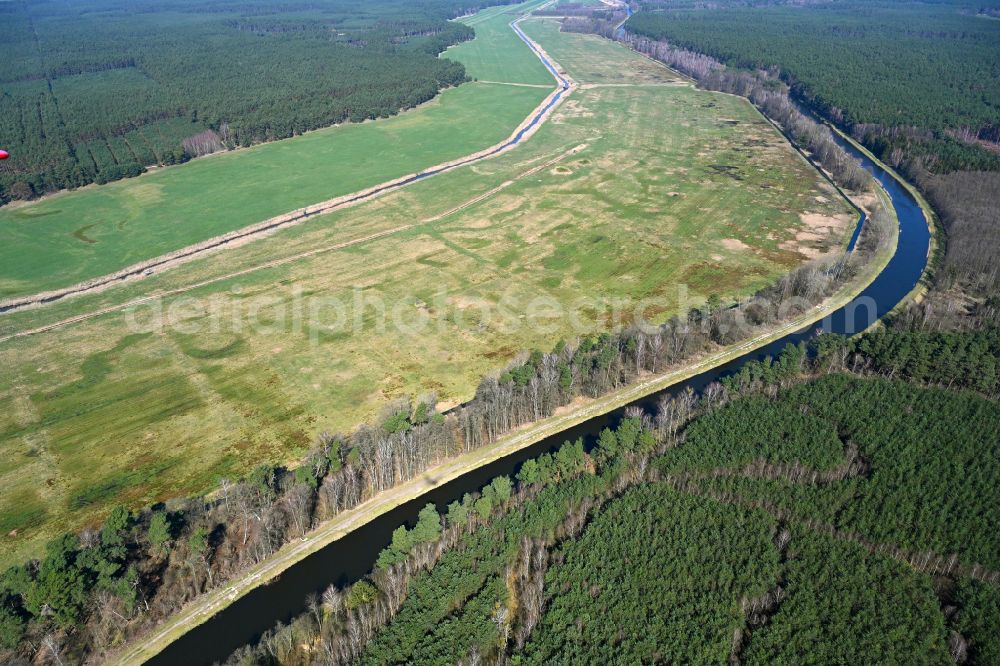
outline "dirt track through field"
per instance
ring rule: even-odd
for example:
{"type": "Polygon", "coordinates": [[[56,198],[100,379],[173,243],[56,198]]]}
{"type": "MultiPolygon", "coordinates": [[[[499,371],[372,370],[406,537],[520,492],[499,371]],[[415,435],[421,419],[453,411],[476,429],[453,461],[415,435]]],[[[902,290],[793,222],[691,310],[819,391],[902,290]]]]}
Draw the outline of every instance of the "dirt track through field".
{"type": "MultiPolygon", "coordinates": [[[[41,306],[69,297],[99,292],[112,286],[144,278],[224,249],[230,249],[267,236],[281,229],[301,223],[315,216],[347,208],[401,189],[413,183],[503,154],[530,138],[552,115],[555,109],[577,86],[538,44],[525,35],[517,25],[523,16],[509,24],[516,35],[526,43],[552,74],[558,85],[518,126],[506,140],[475,153],[357,192],[308,206],[164,255],[143,261],[116,272],[62,289],[45,292],[0,303],[0,314],[41,306]]],[[[46,331],[167,295],[174,295],[257,270],[271,267],[270,262],[231,275],[64,320],[40,328],[0,337],[0,342],[46,331]]],[[[344,247],[407,229],[414,225],[408,225],[340,245],[344,247]]],[[[305,253],[297,257],[278,260],[283,263],[312,255],[305,253]]],[[[331,247],[313,252],[329,251],[340,247],[331,247]]]]}
{"type": "Polygon", "coordinates": [[[586,148],[588,144],[582,144],[551,160],[545,162],[524,172],[481,195],[443,213],[424,220],[424,223],[433,223],[473,206],[492,197],[526,177],[533,175],[545,169],[554,165],[568,157],[577,154],[586,148]]]}

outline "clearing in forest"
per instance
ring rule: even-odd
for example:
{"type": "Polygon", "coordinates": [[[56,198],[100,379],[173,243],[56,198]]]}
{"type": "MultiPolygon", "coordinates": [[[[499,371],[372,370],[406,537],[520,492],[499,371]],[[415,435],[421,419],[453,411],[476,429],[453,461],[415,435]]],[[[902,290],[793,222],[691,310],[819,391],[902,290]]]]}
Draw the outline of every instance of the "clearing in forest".
{"type": "MultiPolygon", "coordinates": [[[[649,317],[662,320],[682,307],[676,285],[685,284],[696,301],[714,294],[729,300],[768,284],[812,255],[843,248],[855,215],[836,193],[744,99],[696,90],[647,60],[603,39],[559,32],[553,20],[530,20],[523,27],[581,84],[531,139],[510,152],[250,243],[114,289],[5,316],[0,324],[8,333],[205,281],[210,283],[155,304],[131,308],[30,337],[0,343],[0,456],[1,563],[37,554],[46,537],[96,521],[118,502],[138,505],[211,489],[220,477],[241,475],[261,462],[294,462],[319,432],[349,429],[374,417],[394,397],[435,392],[445,406],[471,398],[481,376],[504,365],[523,350],[548,347],[581,331],[604,331],[613,323],[602,304],[615,299],[650,299],[649,317]],[[524,325],[530,301],[542,295],[558,308],[592,298],[592,305],[579,309],[580,324],[559,316],[524,325]],[[180,325],[157,327],[156,310],[184,319],[180,325]],[[231,273],[284,258],[289,262],[226,279],[231,273]]],[[[239,159],[252,171],[272,151],[293,150],[282,143],[169,170],[197,192],[196,176],[214,160],[239,159]]],[[[455,111],[457,124],[476,115],[496,126],[496,112],[474,104],[455,111]]],[[[81,195],[112,197],[130,181],[49,200],[48,207],[81,195]]],[[[457,102],[488,84],[471,84],[442,96],[440,111],[457,102]]],[[[487,24],[506,27],[511,15],[491,8],[487,24]]],[[[420,110],[381,125],[425,122],[420,110]]],[[[493,52],[521,63],[521,48],[493,52]]],[[[489,84],[491,90],[524,91],[534,88],[489,84]]],[[[429,133],[404,135],[419,144],[429,133]]],[[[469,71],[486,73],[486,59],[469,71]]],[[[214,182],[201,183],[209,200],[214,182]]],[[[476,42],[448,53],[456,58],[476,42]]]]}

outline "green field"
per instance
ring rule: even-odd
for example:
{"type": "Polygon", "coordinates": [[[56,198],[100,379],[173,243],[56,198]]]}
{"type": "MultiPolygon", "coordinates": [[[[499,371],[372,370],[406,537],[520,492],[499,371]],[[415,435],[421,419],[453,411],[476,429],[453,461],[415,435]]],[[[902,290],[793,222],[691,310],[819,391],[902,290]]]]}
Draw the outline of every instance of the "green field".
{"type": "Polygon", "coordinates": [[[566,69],[569,74],[584,85],[603,84],[642,84],[683,83],[676,74],[657,63],[637,56],[622,45],[593,35],[562,33],[556,20],[533,18],[522,21],[522,27],[529,36],[544,45],[547,53],[566,69]],[[600,53],[601,57],[594,57],[595,50],[600,53]]]}
{"type": "MultiPolygon", "coordinates": [[[[94,522],[118,501],[137,505],[210,489],[220,476],[241,474],[261,461],[294,461],[319,432],[349,429],[373,417],[390,398],[434,391],[444,407],[470,398],[481,376],[504,365],[522,350],[544,346],[578,332],[604,330],[612,323],[602,301],[651,298],[650,316],[659,320],[685,307],[675,287],[684,283],[697,303],[713,293],[728,299],[757,289],[812,256],[841,248],[854,215],[827,184],[744,99],[694,90],[670,73],[608,41],[558,32],[555,22],[531,20],[524,27],[581,85],[528,142],[505,154],[283,231],[279,234],[114,289],[2,317],[0,328],[8,333],[208,280],[218,280],[162,302],[163,312],[183,319],[179,326],[153,327],[150,306],[116,312],[39,335],[0,343],[0,415],[2,562],[32,554],[52,533],[94,522]],[[523,326],[531,299],[541,295],[560,305],[587,296],[600,301],[582,309],[580,326],[562,317],[523,326]],[[380,238],[229,279],[232,271],[393,230],[380,238]],[[428,317],[432,327],[417,333],[378,327],[376,298],[410,325],[428,317]],[[320,297],[346,303],[344,318],[326,306],[313,317],[309,308],[320,297]],[[506,306],[514,325],[482,314],[506,306]],[[368,305],[354,306],[355,287],[368,305]]],[[[425,115],[467,100],[458,116],[483,119],[480,90],[501,91],[528,108],[547,91],[529,87],[471,84],[445,94],[438,105],[352,130],[418,124],[429,137],[433,133],[425,115]]],[[[188,169],[203,173],[205,198],[232,159],[250,170],[267,155],[322,135],[318,134],[179,167],[162,174],[198,186],[188,169]]],[[[153,177],[45,201],[42,206],[137,186],[153,177]]],[[[493,9],[489,21],[505,27],[510,17],[493,9]]],[[[213,225],[213,218],[197,215],[191,226],[213,225]]],[[[521,48],[495,52],[519,61],[521,48]]]]}
{"type": "MultiPolygon", "coordinates": [[[[390,119],[323,129],[291,139],[193,161],[182,168],[165,168],[130,180],[68,192],[33,203],[0,207],[0,299],[68,286],[292,210],[369,187],[481,149],[504,140],[549,92],[543,88],[476,84],[450,89],[423,107],[390,119]]],[[[468,62],[470,75],[479,76],[477,63],[497,62],[491,72],[497,80],[553,85],[553,78],[507,26],[512,17],[509,6],[491,10],[487,19],[475,21],[478,38],[445,55],[468,62]]]]}
{"type": "MultiPolygon", "coordinates": [[[[509,23],[524,10],[513,11],[509,6],[500,6],[483,11],[462,21],[476,30],[476,40],[454,46],[445,51],[441,56],[460,61],[466,68],[467,75],[478,80],[552,86],[553,78],[541,62],[530,53],[509,27],[509,23]],[[526,50],[529,57],[524,57],[526,50]]],[[[536,0],[519,6],[519,8],[532,8],[545,4],[536,0]]]]}

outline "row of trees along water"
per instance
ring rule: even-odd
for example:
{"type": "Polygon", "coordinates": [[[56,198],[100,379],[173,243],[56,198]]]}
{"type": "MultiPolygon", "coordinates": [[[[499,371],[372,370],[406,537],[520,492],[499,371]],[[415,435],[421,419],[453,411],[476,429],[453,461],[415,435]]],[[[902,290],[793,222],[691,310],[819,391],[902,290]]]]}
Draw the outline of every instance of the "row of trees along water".
{"type": "MultiPolygon", "coordinates": [[[[530,485],[562,478],[582,465],[646,475],[646,457],[615,463],[623,453],[669,449],[656,464],[656,475],[674,480],[680,490],[769,507],[785,519],[812,521],[865,538],[867,544],[892,543],[900,558],[911,558],[934,571],[976,576],[997,569],[995,531],[981,522],[997,499],[990,480],[1000,471],[981,461],[983,448],[1000,428],[995,402],[938,389],[915,389],[884,379],[852,379],[839,374],[789,391],[777,400],[777,388],[810,374],[851,369],[860,374],[909,376],[886,350],[906,350],[913,335],[883,331],[854,340],[822,335],[810,351],[792,346],[773,362],[753,364],[721,385],[711,386],[701,398],[687,392],[663,404],[653,420],[626,422],[616,436],[604,433],[587,459],[579,443],[521,469],[519,480],[530,485]],[[720,408],[687,426],[692,417],[741,393],[743,402],[720,408]]],[[[0,629],[13,658],[49,641],[65,654],[96,653],[144,629],[208,587],[216,586],[321,521],[370,497],[385,483],[399,482],[463,448],[460,416],[438,414],[424,401],[409,411],[395,411],[377,427],[364,428],[351,437],[325,437],[304,464],[292,471],[262,465],[243,481],[224,482],[215,498],[176,502],[137,514],[118,508],[100,530],[56,539],[43,560],[7,571],[2,578],[5,601],[0,629]]],[[[563,360],[578,382],[574,369],[588,366],[590,378],[600,380],[607,371],[598,360],[603,354],[616,373],[633,372],[640,345],[623,336],[609,349],[608,343],[545,355],[511,368],[504,395],[523,406],[534,402],[547,359],[563,360]]],[[[398,565],[434,531],[426,512],[415,530],[399,529],[378,563],[383,569],[398,565]]],[[[511,482],[502,480],[454,508],[456,515],[486,518],[511,495],[511,482]]],[[[985,351],[966,360],[970,373],[997,360],[985,351]]],[[[493,411],[495,404],[465,407],[493,411]]],[[[923,381],[955,384],[924,376],[923,381]]]]}
{"type": "Polygon", "coordinates": [[[512,429],[552,415],[556,408],[580,397],[596,397],[626,386],[649,373],[660,373],[774,326],[785,318],[799,316],[832,293],[872,257],[892,220],[878,213],[869,220],[860,245],[849,258],[801,267],[758,293],[729,308],[713,297],[701,308],[656,327],[642,326],[558,345],[549,354],[538,351],[523,355],[504,371],[483,379],[473,400],[444,415],[435,411],[433,395],[390,404],[376,424],[361,426],[348,435],[322,434],[317,447],[293,470],[262,464],[244,479],[224,480],[212,498],[179,499],[135,514],[121,507],[102,529],[67,535],[51,544],[45,557],[7,572],[7,603],[0,612],[0,641],[14,653],[31,654],[45,638],[74,654],[103,653],[124,640],[140,635],[204,591],[218,586],[269,556],[289,540],[300,537],[316,525],[460,453],[490,445],[512,429]]]}
{"type": "Polygon", "coordinates": [[[799,111],[790,96],[788,87],[775,78],[764,73],[729,69],[711,57],[676,47],[671,44],[631,32],[625,33],[615,32],[613,23],[600,19],[568,19],[563,26],[563,30],[596,33],[609,37],[616,37],[635,50],[660,61],[694,79],[704,88],[746,97],[782,129],[796,145],[805,150],[840,184],[850,189],[861,189],[870,178],[858,162],[836,143],[829,129],[799,111]]]}
{"type": "Polygon", "coordinates": [[[432,397],[390,407],[377,425],[364,426],[347,436],[323,435],[318,448],[293,471],[262,465],[244,480],[224,481],[216,498],[167,503],[166,507],[134,514],[117,510],[111,530],[68,536],[52,545],[47,558],[12,570],[4,644],[15,650],[30,650],[44,638],[76,653],[102,652],[120,641],[139,634],[209,587],[214,587],[273,553],[280,545],[307,532],[313,525],[415,475],[455,454],[488,445],[514,427],[542,418],[578,396],[597,396],[630,383],[645,372],[660,372],[693,356],[748,337],[786,317],[796,316],[831,293],[869,260],[887,234],[892,219],[879,210],[869,219],[857,249],[847,260],[803,267],[735,307],[722,307],[718,300],[652,331],[630,330],[560,345],[549,354],[535,352],[514,363],[505,373],[484,380],[473,401],[446,415],[434,413],[432,397]],[[115,534],[122,534],[128,546],[109,550],[115,534]],[[85,628],[69,634],[70,625],[85,628]]]}
{"type": "Polygon", "coordinates": [[[697,396],[690,393],[663,399],[655,415],[631,411],[615,430],[605,429],[589,451],[578,441],[523,465],[513,480],[503,476],[451,505],[441,515],[429,504],[413,529],[399,528],[370,576],[346,588],[333,586],[309,602],[310,611],[231,656],[229,664],[379,663],[557,663],[696,660],[705,663],[755,664],[796,663],[805,655],[821,663],[859,663],[874,654],[904,663],[988,663],[996,652],[1000,572],[970,559],[982,554],[995,568],[995,530],[979,523],[1000,498],[989,482],[1000,470],[981,442],[1000,422],[997,403],[979,396],[868,375],[873,364],[861,352],[865,342],[840,339],[806,350],[791,346],[775,361],[751,365],[747,372],[697,396]],[[796,487],[819,492],[838,483],[852,499],[819,516],[786,511],[779,502],[796,487]],[[783,483],[753,496],[716,487],[722,478],[752,483],[780,479],[783,483]],[[843,375],[843,349],[856,373],[843,375]],[[950,557],[932,555],[937,547],[955,547],[950,557]],[[921,456],[931,456],[926,465],[912,465],[921,456]]]}
{"type": "MultiPolygon", "coordinates": [[[[320,4],[281,0],[239,0],[235,2],[172,2],[169,7],[152,0],[86,0],[73,3],[1,3],[0,18],[6,29],[5,57],[0,66],[0,135],[13,157],[0,168],[0,204],[60,189],[137,175],[150,165],[178,163],[206,153],[283,138],[346,121],[356,122],[391,115],[433,98],[440,89],[467,80],[462,64],[437,57],[448,45],[474,37],[473,28],[448,20],[471,7],[465,0],[383,0],[371,3],[335,0],[320,4]]],[[[502,0],[479,0],[474,6],[497,4],[502,0]]]]}

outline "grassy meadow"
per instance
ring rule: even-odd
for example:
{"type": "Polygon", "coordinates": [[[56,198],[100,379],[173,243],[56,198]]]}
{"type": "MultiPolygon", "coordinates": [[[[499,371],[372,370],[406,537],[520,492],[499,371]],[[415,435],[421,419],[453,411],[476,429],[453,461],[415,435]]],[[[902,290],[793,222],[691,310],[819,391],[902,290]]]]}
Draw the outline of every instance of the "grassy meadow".
{"type": "Polygon", "coordinates": [[[533,39],[544,46],[546,52],[562,66],[568,74],[584,86],[607,84],[665,84],[670,83],[686,85],[683,79],[660,64],[632,52],[623,45],[594,35],[560,32],[558,20],[543,18],[530,18],[521,23],[522,29],[533,39]],[[595,52],[600,53],[600,57],[594,57],[595,52]]]}
{"type": "MultiPolygon", "coordinates": [[[[470,398],[480,378],[528,348],[547,348],[581,330],[604,331],[613,323],[603,302],[650,299],[647,315],[661,320],[683,307],[676,286],[684,283],[696,302],[712,294],[731,299],[764,285],[815,254],[844,246],[852,211],[744,99],[695,90],[669,73],[609,41],[559,32],[553,20],[530,20],[524,28],[582,84],[526,144],[499,156],[135,283],[0,318],[0,332],[10,333],[139,298],[213,280],[186,293],[25,338],[0,342],[0,456],[0,564],[38,553],[46,538],[99,520],[115,503],[143,504],[211,489],[221,476],[242,474],[260,462],[293,462],[321,431],[347,430],[373,417],[392,398],[434,392],[445,406],[470,398]],[[549,305],[575,304],[585,296],[578,322],[537,313],[529,304],[541,295],[549,305]],[[232,271],[351,242],[356,243],[230,279],[232,271]],[[176,322],[158,327],[157,313],[176,322]],[[381,327],[381,303],[389,325],[381,327]]],[[[210,167],[227,168],[224,156],[173,169],[184,180],[186,169],[206,170],[205,197],[214,185],[210,167]]],[[[470,84],[441,97],[454,101],[478,88],[546,93],[528,87],[470,84]]],[[[492,8],[488,23],[505,27],[510,17],[492,8]]],[[[421,122],[423,109],[383,123],[421,122]]],[[[498,58],[515,58],[513,49],[496,51],[498,58]]],[[[455,113],[475,116],[474,104],[455,113]]]]}
{"type": "MultiPolygon", "coordinates": [[[[490,146],[506,138],[549,91],[543,88],[476,84],[446,90],[431,102],[393,118],[314,131],[294,138],[196,160],[186,165],[155,170],[140,177],[51,196],[37,202],[0,207],[0,300],[71,285],[304,206],[357,191],[490,146]]],[[[496,62],[493,72],[499,80],[554,85],[552,77],[509,28],[511,7],[493,9],[485,19],[470,19],[480,37],[444,55],[469,63],[470,76],[477,76],[481,63],[496,62]]]]}
{"type": "Polygon", "coordinates": [[[509,23],[527,10],[544,4],[544,0],[534,0],[512,8],[503,5],[485,10],[471,17],[460,19],[474,29],[477,35],[474,40],[453,46],[446,50],[441,56],[462,62],[465,67],[468,76],[476,80],[551,86],[554,82],[552,76],[544,66],[525,46],[509,27],[509,23]],[[530,57],[524,58],[525,50],[530,57]]]}

